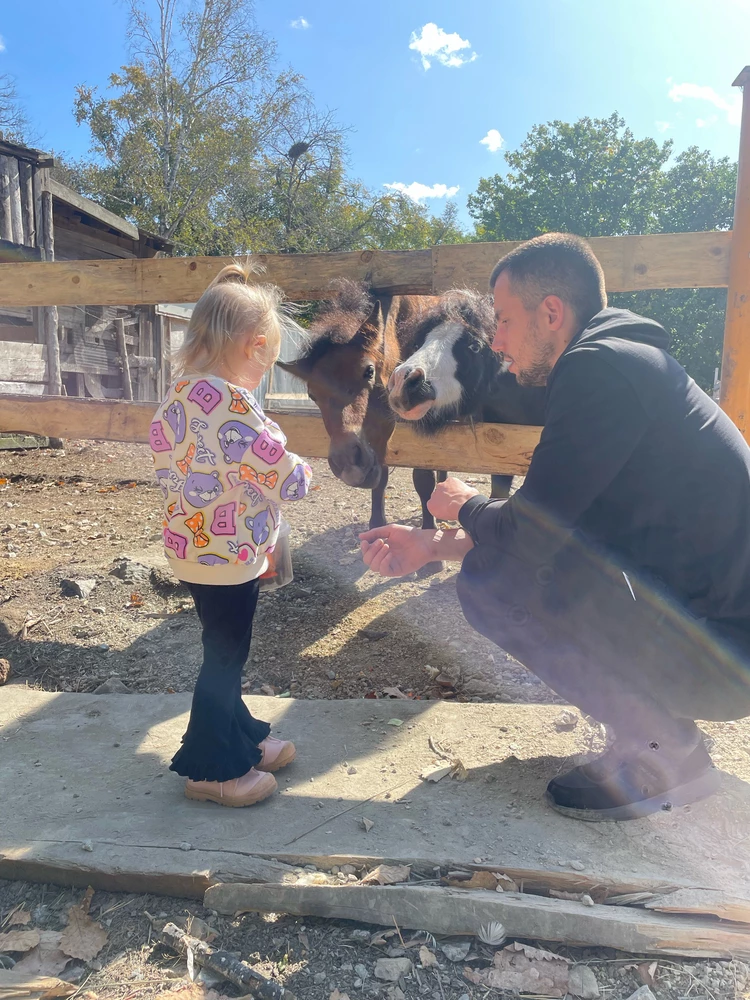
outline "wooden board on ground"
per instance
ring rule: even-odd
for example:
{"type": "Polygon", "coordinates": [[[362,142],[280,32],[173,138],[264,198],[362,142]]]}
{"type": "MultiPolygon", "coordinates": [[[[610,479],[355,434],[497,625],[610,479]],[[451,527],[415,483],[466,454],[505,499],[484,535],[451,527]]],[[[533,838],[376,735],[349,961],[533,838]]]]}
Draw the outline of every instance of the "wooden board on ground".
{"type": "MultiPolygon", "coordinates": [[[[431,439],[420,435],[406,424],[398,424],[389,445],[387,461],[391,466],[431,468],[457,472],[496,473],[524,475],[541,432],[540,428],[506,424],[478,424],[473,427],[453,425],[431,439]]],[[[0,431],[23,432],[67,438],[147,442],[149,426],[154,414],[154,403],[79,399],[49,396],[34,398],[17,396],[0,396],[0,431]]],[[[307,458],[327,457],[329,440],[320,415],[296,412],[270,413],[287,435],[289,449],[307,458]]]]}
{"type": "MultiPolygon", "coordinates": [[[[196,301],[221,268],[230,262],[230,258],[212,257],[10,263],[0,265],[0,305],[131,305],[196,301]]],[[[257,280],[277,283],[292,300],[324,298],[332,279],[343,277],[366,282],[377,292],[391,294],[438,294],[449,288],[470,286],[484,290],[494,263],[518,244],[512,243],[465,244],[412,251],[358,251],[342,253],[275,255],[253,255],[252,260],[266,268],[257,280]]],[[[609,290],[618,291],[675,287],[724,287],[728,284],[731,231],[595,238],[590,241],[604,268],[609,290]]]]}
{"type": "Polygon", "coordinates": [[[728,958],[750,958],[750,929],[693,918],[669,916],[623,907],[587,906],[581,903],[514,893],[402,885],[388,886],[284,886],[228,884],[210,888],[206,893],[203,905],[224,914],[255,911],[351,920],[413,930],[426,930],[436,935],[477,935],[481,928],[496,920],[504,926],[508,937],[588,947],[606,947],[643,954],[728,958]]]}
{"type": "Polygon", "coordinates": [[[658,897],[644,904],[647,909],[665,913],[676,913],[702,915],[711,915],[730,921],[750,924],[750,900],[734,896],[714,890],[698,888],[682,888],[670,894],[658,897]]]}

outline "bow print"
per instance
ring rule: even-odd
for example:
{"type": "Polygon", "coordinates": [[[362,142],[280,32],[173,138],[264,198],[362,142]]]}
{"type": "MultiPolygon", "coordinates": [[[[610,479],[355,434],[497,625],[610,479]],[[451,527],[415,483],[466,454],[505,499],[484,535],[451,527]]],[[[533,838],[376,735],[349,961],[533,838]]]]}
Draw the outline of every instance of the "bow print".
{"type": "Polygon", "coordinates": [[[179,393],[189,384],[189,380],[182,380],[177,382],[175,386],[175,391],[179,393]]]}
{"type": "Polygon", "coordinates": [[[191,443],[184,458],[176,463],[183,475],[187,477],[190,471],[191,464],[196,452],[195,444],[191,443]]]}
{"type": "Polygon", "coordinates": [[[185,524],[190,530],[194,536],[193,542],[196,547],[204,547],[210,544],[210,537],[202,530],[204,526],[204,515],[202,511],[198,511],[195,515],[185,520],[185,524]]]}
{"type": "Polygon", "coordinates": [[[245,465],[241,465],[239,476],[241,480],[248,482],[259,487],[266,486],[271,489],[274,489],[278,481],[278,473],[274,470],[267,473],[258,472],[252,467],[245,465]]]}
{"type": "Polygon", "coordinates": [[[249,413],[250,407],[238,389],[231,389],[230,392],[232,401],[229,407],[229,412],[244,414],[249,413]]]}

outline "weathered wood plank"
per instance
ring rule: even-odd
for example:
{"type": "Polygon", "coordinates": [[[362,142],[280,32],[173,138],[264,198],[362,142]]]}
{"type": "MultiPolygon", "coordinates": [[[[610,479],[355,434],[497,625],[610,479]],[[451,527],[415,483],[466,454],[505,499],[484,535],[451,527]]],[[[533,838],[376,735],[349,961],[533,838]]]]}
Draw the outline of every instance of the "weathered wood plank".
{"type": "MultiPolygon", "coordinates": [[[[55,264],[0,264],[0,305],[155,304],[168,301],[194,302],[229,258],[199,257],[63,262],[55,264]]],[[[490,271],[497,259],[517,244],[499,244],[467,244],[414,251],[370,251],[324,254],[258,255],[252,259],[266,266],[266,273],[257,278],[279,284],[290,299],[303,300],[323,297],[332,278],[343,277],[367,281],[380,293],[435,294],[460,285],[485,288],[490,271]]],[[[731,232],[599,238],[590,241],[605,268],[610,291],[674,287],[724,287],[728,282],[731,232]]]]}
{"type": "MultiPolygon", "coordinates": [[[[540,428],[500,424],[479,424],[473,427],[453,425],[434,438],[424,438],[406,424],[399,424],[393,436],[387,455],[388,464],[403,467],[426,467],[457,472],[524,474],[540,435],[540,428]]],[[[0,395],[0,430],[19,431],[70,438],[148,442],[148,430],[154,411],[154,403],[88,400],[52,396],[38,400],[0,395]]],[[[293,412],[272,415],[287,435],[290,449],[308,458],[327,457],[328,439],[321,418],[316,415],[293,412]]]]}
{"type": "MultiPolygon", "coordinates": [[[[62,262],[36,265],[34,270],[15,271],[12,275],[6,268],[13,265],[0,265],[0,303],[36,305],[70,305],[155,304],[168,301],[195,302],[221,268],[231,262],[231,258],[196,257],[192,258],[156,258],[125,260],[62,262]]],[[[341,254],[256,256],[253,260],[265,266],[267,272],[258,275],[258,281],[270,281],[282,287],[289,298],[300,300],[324,297],[331,279],[342,277],[369,281],[379,290],[391,293],[429,292],[431,287],[431,251],[394,252],[367,251],[341,254]]]]}
{"type": "Polygon", "coordinates": [[[21,192],[18,160],[13,157],[8,157],[8,167],[9,189],[11,219],[13,240],[16,244],[23,245],[25,241],[24,237],[22,211],[21,192]]]}
{"type": "Polygon", "coordinates": [[[208,888],[203,905],[226,915],[241,912],[280,912],[294,915],[344,919],[430,932],[434,934],[476,935],[481,927],[495,920],[503,924],[509,937],[562,943],[586,947],[608,947],[627,952],[698,957],[750,957],[750,930],[694,918],[667,916],[625,907],[585,906],[579,903],[522,894],[401,885],[397,886],[312,886],[227,884],[208,888]]]}
{"type": "Polygon", "coordinates": [[[50,177],[48,181],[48,189],[54,197],[110,227],[136,241],[140,238],[138,227],[93,201],[79,194],[72,189],[50,177]]]}
{"type": "Polygon", "coordinates": [[[5,341],[0,341],[0,372],[5,380],[11,382],[46,382],[46,365],[44,345],[39,344],[5,341]]]}
{"type": "Polygon", "coordinates": [[[7,156],[0,155],[0,238],[8,242],[13,243],[13,233],[10,194],[9,159],[7,156]]]}
{"type": "Polygon", "coordinates": [[[20,161],[19,166],[24,243],[27,246],[32,247],[36,246],[36,231],[34,215],[34,198],[32,180],[32,166],[29,162],[20,161]]]}
{"type": "MultiPolygon", "coordinates": [[[[588,241],[604,269],[608,291],[612,292],[675,287],[726,287],[729,280],[729,267],[732,232],[708,232],[704,233],[661,234],[638,236],[593,238],[588,241]]],[[[440,246],[433,248],[434,272],[434,293],[438,294],[455,287],[472,287],[486,290],[492,269],[499,259],[516,247],[518,243],[507,242],[440,246]]]]}
{"type": "Polygon", "coordinates": [[[712,915],[725,920],[750,924],[750,899],[733,896],[717,890],[698,888],[682,888],[671,893],[663,895],[644,904],[647,909],[665,913],[677,913],[697,915],[712,915]]]}
{"type": "Polygon", "coordinates": [[[123,395],[126,400],[133,400],[133,392],[131,376],[126,344],[125,339],[125,326],[123,318],[117,318],[115,322],[117,346],[122,370],[123,395]]]}

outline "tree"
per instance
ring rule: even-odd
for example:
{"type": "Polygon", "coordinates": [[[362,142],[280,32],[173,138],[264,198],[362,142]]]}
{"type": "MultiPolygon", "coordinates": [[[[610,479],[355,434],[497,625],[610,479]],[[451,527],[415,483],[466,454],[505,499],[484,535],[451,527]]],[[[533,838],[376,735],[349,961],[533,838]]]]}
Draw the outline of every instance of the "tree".
{"type": "MultiPolygon", "coordinates": [[[[76,164],[76,186],[117,212],[133,218],[140,225],[173,239],[187,252],[196,250],[196,234],[211,230],[211,213],[236,165],[304,140],[312,147],[318,138],[309,131],[315,119],[313,106],[300,77],[290,71],[274,74],[275,44],[254,25],[252,0],[156,0],[157,20],[153,20],[143,0],[130,0],[129,33],[132,61],[109,78],[114,97],[102,97],[94,87],[78,86],[75,107],[76,120],[89,126],[96,162],[76,164]]],[[[329,133],[336,131],[329,120],[329,133]]]]}
{"type": "Polygon", "coordinates": [[[6,140],[22,143],[29,132],[29,121],[19,98],[14,78],[8,74],[0,74],[0,130],[6,140]]]}
{"type": "MultiPolygon", "coordinates": [[[[509,172],[481,180],[475,194],[469,196],[469,210],[476,223],[476,238],[484,240],[523,240],[548,231],[572,232],[585,237],[721,229],[731,228],[737,166],[727,158],[717,159],[693,146],[671,160],[673,144],[650,139],[636,140],[622,118],[615,114],[606,119],[583,118],[572,124],[557,121],[533,128],[519,150],[506,154],[509,172]]],[[[654,317],[663,323],[672,336],[672,351],[704,388],[710,389],[720,360],[726,292],[712,289],[687,289],[612,295],[610,302],[654,317]]]]}

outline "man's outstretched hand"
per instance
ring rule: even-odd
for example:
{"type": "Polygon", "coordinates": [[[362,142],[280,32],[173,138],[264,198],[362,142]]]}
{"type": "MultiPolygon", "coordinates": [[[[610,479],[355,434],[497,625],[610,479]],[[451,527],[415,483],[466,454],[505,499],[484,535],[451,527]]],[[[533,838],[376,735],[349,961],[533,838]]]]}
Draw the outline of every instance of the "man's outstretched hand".
{"type": "Polygon", "coordinates": [[[477,490],[469,486],[457,478],[450,477],[442,483],[437,484],[427,504],[428,509],[436,519],[448,521],[457,521],[460,509],[470,498],[478,494],[477,490]]]}
{"type": "Polygon", "coordinates": [[[364,562],[372,570],[385,577],[400,577],[415,572],[435,559],[433,544],[435,532],[397,524],[389,524],[379,528],[372,529],[359,535],[364,562]]]}

